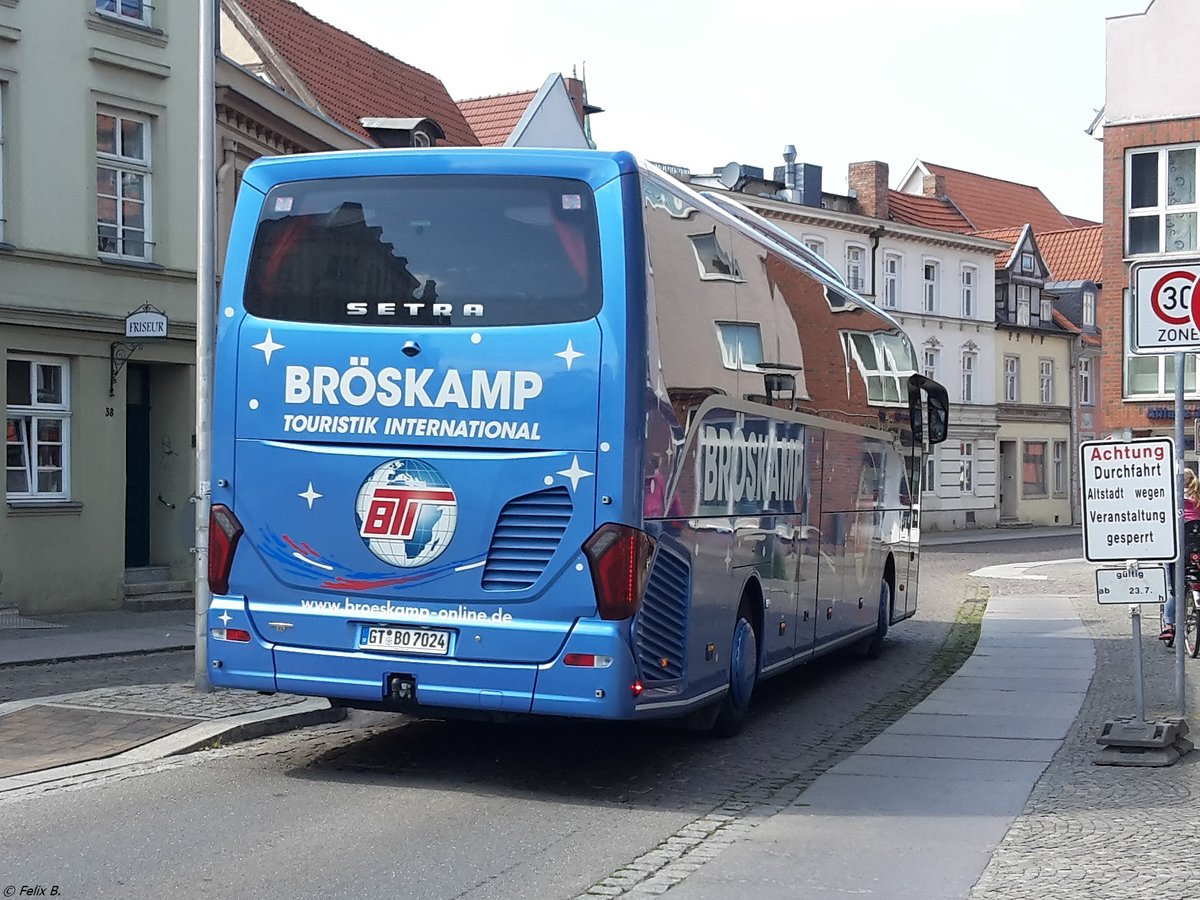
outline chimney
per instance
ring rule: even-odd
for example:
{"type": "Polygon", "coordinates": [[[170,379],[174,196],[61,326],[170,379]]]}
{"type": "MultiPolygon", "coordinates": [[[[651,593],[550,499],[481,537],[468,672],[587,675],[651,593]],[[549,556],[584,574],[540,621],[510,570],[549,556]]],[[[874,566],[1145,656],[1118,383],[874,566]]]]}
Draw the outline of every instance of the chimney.
{"type": "Polygon", "coordinates": [[[942,199],[946,198],[946,184],[944,175],[927,175],[923,177],[922,183],[923,195],[927,197],[942,199]]]}
{"type": "Polygon", "coordinates": [[[574,110],[577,119],[580,125],[584,125],[585,109],[585,89],[583,81],[574,77],[564,77],[563,81],[574,110]]]}
{"type": "Polygon", "coordinates": [[[889,168],[887,163],[876,161],[850,163],[848,174],[849,188],[856,193],[856,212],[876,219],[887,220],[889,216],[889,202],[888,198],[889,168]]]}

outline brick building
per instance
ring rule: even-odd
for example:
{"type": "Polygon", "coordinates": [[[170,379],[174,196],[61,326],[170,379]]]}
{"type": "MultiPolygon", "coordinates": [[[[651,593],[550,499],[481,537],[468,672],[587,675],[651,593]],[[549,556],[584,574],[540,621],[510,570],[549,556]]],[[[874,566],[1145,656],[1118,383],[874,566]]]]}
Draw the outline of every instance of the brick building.
{"type": "MultiPolygon", "coordinates": [[[[1099,326],[1107,335],[1101,362],[1099,432],[1141,436],[1173,434],[1175,375],[1172,356],[1134,356],[1128,352],[1126,309],[1128,305],[1129,264],[1140,259],[1189,258],[1197,256],[1197,154],[1200,147],[1200,82],[1193,78],[1178,78],[1167,55],[1147,54],[1144,48],[1170,45],[1192,46],[1200,36],[1200,6],[1188,0],[1154,0],[1144,13],[1112,18],[1107,22],[1105,107],[1094,133],[1103,140],[1103,188],[1102,281],[1108,288],[1098,311],[1099,326]]],[[[1188,421],[1194,420],[1200,394],[1196,388],[1196,356],[1188,355],[1184,368],[1188,421]]],[[[1190,427],[1186,441],[1189,459],[1196,460],[1190,427]]]]}

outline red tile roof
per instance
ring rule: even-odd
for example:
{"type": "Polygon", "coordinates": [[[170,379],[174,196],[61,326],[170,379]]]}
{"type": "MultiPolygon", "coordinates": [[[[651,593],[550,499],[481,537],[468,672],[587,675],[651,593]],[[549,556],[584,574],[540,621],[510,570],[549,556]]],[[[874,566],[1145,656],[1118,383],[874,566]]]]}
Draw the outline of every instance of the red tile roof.
{"type": "Polygon", "coordinates": [[[457,105],[481,144],[488,147],[503,146],[524,114],[530,103],[537,95],[538,91],[526,91],[492,96],[460,100],[457,105]]]}
{"type": "Polygon", "coordinates": [[[1081,328],[1076,325],[1064,314],[1057,309],[1053,309],[1053,319],[1054,323],[1067,332],[1080,335],[1083,343],[1090,346],[1102,346],[1102,340],[1099,334],[1083,332],[1081,328]]]}
{"type": "Polygon", "coordinates": [[[981,231],[1012,227],[1028,223],[1038,232],[1071,228],[1074,223],[1054,206],[1038,188],[925,162],[923,164],[930,174],[944,177],[946,194],[974,226],[972,230],[981,231]]]}
{"type": "MultiPolygon", "coordinates": [[[[985,231],[975,232],[976,236],[1004,242],[1014,246],[1020,238],[1024,230],[1024,226],[1013,228],[1002,228],[985,231]]],[[[995,259],[995,269],[999,270],[1006,267],[1011,257],[1011,245],[1009,251],[998,253],[995,259]]]]}
{"type": "Polygon", "coordinates": [[[973,230],[971,225],[956,208],[953,204],[943,199],[932,198],[902,193],[894,190],[888,190],[889,215],[892,220],[905,224],[958,233],[967,233],[973,230]]]}
{"type": "Polygon", "coordinates": [[[265,38],[317,100],[322,112],[350,131],[368,137],[358,120],[363,117],[409,118],[426,117],[435,120],[445,133],[445,144],[476,146],[480,143],[439,78],[399,60],[309,14],[290,0],[225,0],[237,4],[255,24],[265,38]]]}
{"type": "Polygon", "coordinates": [[[1049,269],[1052,281],[1086,281],[1101,282],[1101,224],[1084,227],[1035,234],[1038,246],[1049,269]]]}

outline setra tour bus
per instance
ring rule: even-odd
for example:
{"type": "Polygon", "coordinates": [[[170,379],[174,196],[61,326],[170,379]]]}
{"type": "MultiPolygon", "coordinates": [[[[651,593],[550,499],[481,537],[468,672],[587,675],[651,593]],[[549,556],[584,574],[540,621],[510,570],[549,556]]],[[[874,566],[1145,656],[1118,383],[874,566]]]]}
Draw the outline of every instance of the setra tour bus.
{"type": "Polygon", "coordinates": [[[210,557],[209,658],[214,686],[321,696],[339,705],[440,716],[526,714],[623,719],[677,716],[726,735],[742,727],[757,681],[844,646],[878,655],[889,627],[916,612],[922,455],[947,435],[946,390],[915,372],[914,348],[894,319],[857,295],[794,239],[729,199],[703,197],[628,154],[591,151],[438,149],[319,154],[258,160],[247,169],[236,206],[219,311],[210,557]]]}

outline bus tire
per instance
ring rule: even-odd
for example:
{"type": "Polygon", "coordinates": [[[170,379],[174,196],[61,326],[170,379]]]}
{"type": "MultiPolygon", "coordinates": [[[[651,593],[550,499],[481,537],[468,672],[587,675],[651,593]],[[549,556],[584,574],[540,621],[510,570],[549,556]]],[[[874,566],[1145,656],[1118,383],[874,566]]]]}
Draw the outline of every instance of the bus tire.
{"type": "Polygon", "coordinates": [[[752,601],[748,598],[743,598],[736,618],[730,647],[728,691],[719,706],[717,715],[711,730],[714,735],[721,737],[732,737],[741,731],[747,719],[754,689],[757,683],[759,670],[759,642],[754,623],[755,619],[752,601]]]}
{"type": "Polygon", "coordinates": [[[877,624],[875,632],[863,641],[861,647],[862,655],[869,659],[874,659],[879,657],[883,651],[890,618],[892,595],[891,583],[885,576],[881,581],[877,624]]]}

